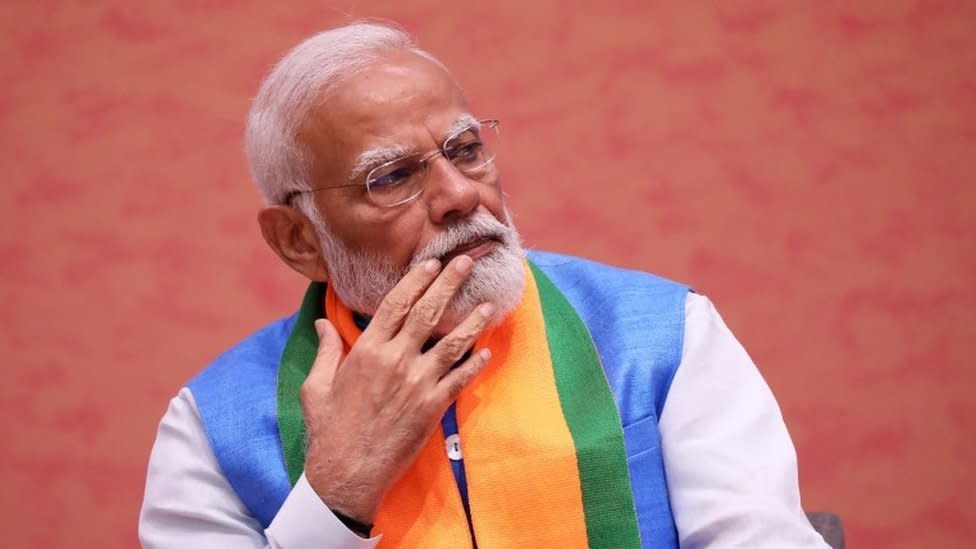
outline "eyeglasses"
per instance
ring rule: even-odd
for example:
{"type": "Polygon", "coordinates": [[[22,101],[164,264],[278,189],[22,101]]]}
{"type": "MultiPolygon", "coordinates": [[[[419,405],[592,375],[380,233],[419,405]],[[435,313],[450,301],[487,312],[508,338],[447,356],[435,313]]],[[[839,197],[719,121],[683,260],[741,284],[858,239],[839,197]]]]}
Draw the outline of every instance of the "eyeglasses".
{"type": "MultiPolygon", "coordinates": [[[[446,139],[438,150],[427,153],[413,153],[384,163],[370,170],[366,176],[365,185],[370,202],[380,207],[394,207],[413,201],[421,195],[429,175],[431,162],[437,155],[443,155],[459,172],[476,181],[488,183],[497,180],[497,172],[494,161],[499,130],[499,120],[479,120],[477,125],[466,129],[446,139]]],[[[363,183],[351,183],[294,191],[285,197],[284,203],[288,204],[298,194],[309,193],[332,189],[361,186],[363,183]]]]}

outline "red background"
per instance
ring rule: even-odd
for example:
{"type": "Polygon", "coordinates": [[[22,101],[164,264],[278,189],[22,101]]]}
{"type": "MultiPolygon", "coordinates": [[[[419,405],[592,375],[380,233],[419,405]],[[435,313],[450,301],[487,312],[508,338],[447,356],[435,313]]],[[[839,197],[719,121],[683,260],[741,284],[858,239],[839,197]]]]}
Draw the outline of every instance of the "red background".
{"type": "Polygon", "coordinates": [[[798,448],[805,507],[838,511],[845,519],[851,547],[962,548],[976,536],[974,326],[976,299],[976,171],[976,2],[965,1],[764,2],[414,2],[393,8],[367,1],[283,3],[202,1],[117,2],[6,2],[0,8],[0,354],[4,370],[0,392],[0,516],[7,547],[133,547],[148,451],[167,401],[189,377],[229,344],[295,307],[305,285],[265,248],[254,220],[259,201],[241,152],[243,119],[262,75],[282,53],[310,33],[357,17],[384,16],[400,22],[455,71],[480,114],[503,119],[502,165],[516,218],[528,244],[652,271],[690,283],[717,303],[777,394],[798,448]]]}

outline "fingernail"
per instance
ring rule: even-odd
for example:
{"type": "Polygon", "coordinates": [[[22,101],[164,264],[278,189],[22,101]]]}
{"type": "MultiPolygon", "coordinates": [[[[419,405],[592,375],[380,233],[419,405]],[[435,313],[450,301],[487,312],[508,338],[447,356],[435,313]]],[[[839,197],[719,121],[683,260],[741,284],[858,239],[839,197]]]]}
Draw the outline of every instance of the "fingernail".
{"type": "Polygon", "coordinates": [[[465,274],[469,271],[473,262],[471,258],[465,255],[461,255],[456,259],[455,264],[455,268],[458,273],[465,274]]]}
{"type": "Polygon", "coordinates": [[[320,337],[326,330],[328,320],[323,318],[315,320],[314,325],[316,332],[320,337]]]}
{"type": "Polygon", "coordinates": [[[479,312],[485,317],[491,317],[495,310],[495,307],[493,303],[488,302],[479,306],[479,312]]]}
{"type": "Polygon", "coordinates": [[[479,354],[480,358],[484,361],[488,361],[491,358],[492,354],[490,350],[486,348],[479,350],[479,354]]]}
{"type": "Polygon", "coordinates": [[[437,271],[441,263],[436,259],[428,259],[424,264],[424,268],[427,272],[432,273],[437,271]]]}

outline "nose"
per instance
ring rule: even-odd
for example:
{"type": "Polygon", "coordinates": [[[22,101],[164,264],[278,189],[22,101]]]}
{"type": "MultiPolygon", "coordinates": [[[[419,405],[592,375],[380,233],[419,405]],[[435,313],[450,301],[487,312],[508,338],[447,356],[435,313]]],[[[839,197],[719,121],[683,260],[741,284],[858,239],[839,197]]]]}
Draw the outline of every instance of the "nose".
{"type": "Polygon", "coordinates": [[[467,177],[442,155],[431,160],[428,177],[424,194],[427,201],[432,223],[440,224],[449,223],[470,215],[478,206],[481,200],[479,187],[477,182],[467,177]]]}

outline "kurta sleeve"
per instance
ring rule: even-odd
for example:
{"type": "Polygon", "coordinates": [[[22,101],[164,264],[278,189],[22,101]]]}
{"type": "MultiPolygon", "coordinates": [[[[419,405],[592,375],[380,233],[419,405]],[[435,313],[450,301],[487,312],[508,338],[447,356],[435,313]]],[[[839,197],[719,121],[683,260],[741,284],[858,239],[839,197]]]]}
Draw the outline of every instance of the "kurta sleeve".
{"type": "Polygon", "coordinates": [[[184,387],[171,402],[161,422],[150,457],[144,499],[139,522],[139,535],[142,545],[147,548],[224,547],[231,549],[242,548],[293,548],[318,547],[333,549],[372,549],[381,538],[363,539],[344,526],[316,495],[303,475],[295,485],[268,529],[264,530],[239,499],[222,473],[208,442],[192,393],[184,387]]]}
{"type": "Polygon", "coordinates": [[[807,520],[800,504],[796,455],[777,403],[750,357],[729,330],[709,300],[699,294],[689,294],[686,304],[686,328],[681,362],[673,380],[659,423],[670,500],[681,548],[748,547],[752,549],[829,548],[807,520]]]}

